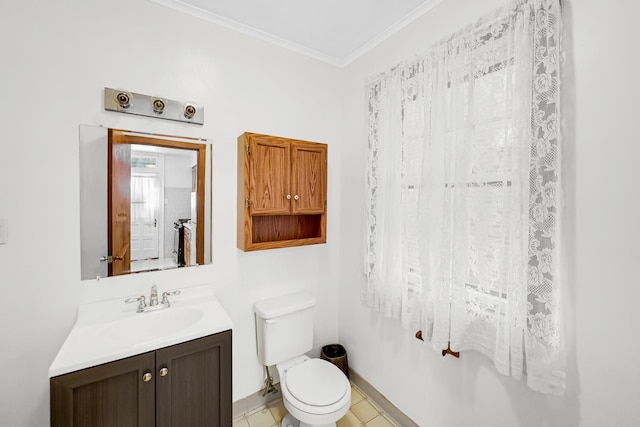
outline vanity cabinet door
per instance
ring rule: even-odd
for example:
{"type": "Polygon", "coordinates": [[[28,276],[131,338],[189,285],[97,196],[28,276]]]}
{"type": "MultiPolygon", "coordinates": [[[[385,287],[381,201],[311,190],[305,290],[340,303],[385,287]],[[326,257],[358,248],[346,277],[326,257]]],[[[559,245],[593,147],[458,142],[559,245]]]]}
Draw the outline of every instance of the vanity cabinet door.
{"type": "Polygon", "coordinates": [[[158,350],[156,352],[156,427],[226,427],[232,425],[231,366],[231,330],[221,333],[158,350]]]}
{"type": "Polygon", "coordinates": [[[97,427],[153,427],[155,423],[155,379],[153,375],[155,363],[155,353],[151,352],[56,377],[50,378],[51,400],[51,427],[82,427],[90,426],[97,427]]]}

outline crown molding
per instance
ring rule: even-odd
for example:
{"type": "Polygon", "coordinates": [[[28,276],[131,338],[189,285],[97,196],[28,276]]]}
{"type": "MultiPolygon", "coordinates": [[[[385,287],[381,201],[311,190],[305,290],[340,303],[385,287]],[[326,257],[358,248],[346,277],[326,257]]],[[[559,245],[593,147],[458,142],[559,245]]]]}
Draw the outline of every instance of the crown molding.
{"type": "Polygon", "coordinates": [[[381,33],[368,41],[342,60],[342,67],[347,66],[379,45],[425,14],[430,11],[445,0],[431,0],[416,8],[390,26],[381,33]]]}
{"type": "Polygon", "coordinates": [[[213,23],[232,30],[290,50],[298,53],[338,67],[343,67],[343,62],[341,59],[324,54],[255,28],[221,16],[200,8],[185,3],[179,0],[148,0],[152,2],[169,8],[213,23]]]}
{"type": "Polygon", "coordinates": [[[416,8],[382,32],[365,43],[355,51],[343,58],[328,55],[263,31],[213,13],[204,9],[186,3],[180,0],[148,0],[154,3],[202,19],[229,29],[287,49],[297,53],[337,67],[343,68],[368,52],[444,1],[445,0],[431,0],[416,8]]]}

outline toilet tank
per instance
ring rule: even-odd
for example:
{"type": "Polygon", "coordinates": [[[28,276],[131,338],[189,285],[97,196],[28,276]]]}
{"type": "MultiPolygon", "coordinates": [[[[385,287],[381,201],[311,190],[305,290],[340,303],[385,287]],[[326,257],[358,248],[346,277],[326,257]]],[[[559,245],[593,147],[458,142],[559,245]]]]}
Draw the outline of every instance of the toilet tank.
{"type": "Polygon", "coordinates": [[[268,299],[254,303],[254,309],[256,320],[257,348],[259,357],[263,365],[271,366],[304,354],[313,348],[313,308],[315,304],[315,298],[307,292],[302,292],[268,299]]]}

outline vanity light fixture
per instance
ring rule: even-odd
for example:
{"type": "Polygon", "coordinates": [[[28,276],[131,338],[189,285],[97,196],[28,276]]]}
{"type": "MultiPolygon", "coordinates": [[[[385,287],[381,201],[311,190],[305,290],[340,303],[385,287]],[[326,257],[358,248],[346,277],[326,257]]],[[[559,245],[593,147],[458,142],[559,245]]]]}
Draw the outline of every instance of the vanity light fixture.
{"type": "Polygon", "coordinates": [[[114,92],[114,97],[120,108],[127,109],[131,106],[131,98],[132,98],[130,93],[125,91],[118,90],[114,92]]]}
{"type": "Polygon", "coordinates": [[[154,113],[159,114],[163,114],[163,113],[165,109],[165,101],[161,98],[155,97],[152,101],[152,108],[154,112],[154,113]]]}
{"type": "Polygon", "coordinates": [[[192,120],[193,118],[196,114],[198,110],[198,108],[196,104],[189,102],[188,102],[184,104],[183,112],[184,116],[187,120],[192,120]]]}
{"type": "Polygon", "coordinates": [[[188,101],[186,102],[169,99],[158,96],[152,96],[131,92],[121,89],[115,89],[104,87],[104,110],[164,119],[182,122],[202,125],[204,122],[204,107],[194,102],[188,101]]]}

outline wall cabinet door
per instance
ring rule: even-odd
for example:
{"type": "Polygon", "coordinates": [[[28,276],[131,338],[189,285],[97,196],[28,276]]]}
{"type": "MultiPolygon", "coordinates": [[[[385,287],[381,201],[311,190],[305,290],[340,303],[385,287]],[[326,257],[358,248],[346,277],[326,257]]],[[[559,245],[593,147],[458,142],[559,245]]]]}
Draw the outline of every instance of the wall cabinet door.
{"type": "Polygon", "coordinates": [[[292,195],[291,210],[291,214],[322,214],[326,208],[327,155],[327,146],[323,144],[298,142],[291,142],[291,191],[292,195]]]}
{"type": "Polygon", "coordinates": [[[221,333],[147,353],[52,378],[50,382],[51,404],[51,427],[81,427],[224,427],[232,424],[231,331],[221,333]]]}
{"type": "Polygon", "coordinates": [[[290,169],[290,143],[282,139],[270,138],[263,136],[255,136],[250,138],[249,159],[249,183],[250,215],[287,215],[291,213],[290,169]]]}

